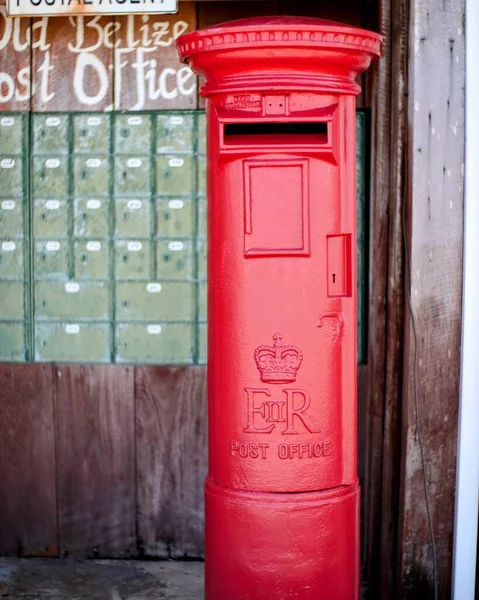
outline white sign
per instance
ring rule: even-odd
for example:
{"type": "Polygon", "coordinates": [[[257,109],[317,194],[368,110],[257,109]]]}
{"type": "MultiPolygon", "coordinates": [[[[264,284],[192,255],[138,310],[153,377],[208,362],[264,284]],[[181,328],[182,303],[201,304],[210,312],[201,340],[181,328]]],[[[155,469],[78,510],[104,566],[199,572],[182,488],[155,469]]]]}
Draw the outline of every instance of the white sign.
{"type": "Polygon", "coordinates": [[[161,334],[162,330],[162,326],[157,324],[153,325],[153,324],[147,326],[147,332],[151,335],[157,335],[161,334]]]}
{"type": "Polygon", "coordinates": [[[78,334],[80,330],[80,328],[78,324],[66,324],[65,327],[65,331],[67,334],[74,335],[78,334]]]}
{"type": "Polygon", "coordinates": [[[7,11],[9,16],[54,16],[77,15],[85,16],[89,15],[116,14],[157,14],[176,13],[178,9],[178,0],[7,0],[7,11]]]}
{"type": "Polygon", "coordinates": [[[159,283],[148,283],[146,288],[148,293],[157,293],[161,292],[162,288],[162,285],[159,283]]]}
{"type": "Polygon", "coordinates": [[[76,282],[67,282],[65,285],[65,291],[68,293],[76,293],[79,291],[80,287],[78,283],[76,282]]]}

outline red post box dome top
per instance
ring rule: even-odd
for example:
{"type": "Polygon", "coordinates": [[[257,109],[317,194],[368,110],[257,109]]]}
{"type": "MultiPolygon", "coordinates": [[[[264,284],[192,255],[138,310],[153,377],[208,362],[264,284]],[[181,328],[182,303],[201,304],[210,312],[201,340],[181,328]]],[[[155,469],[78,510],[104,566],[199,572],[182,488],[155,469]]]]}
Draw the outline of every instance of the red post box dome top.
{"type": "Polygon", "coordinates": [[[367,69],[372,59],[380,56],[381,36],[376,33],[330,21],[304,17],[273,16],[238,20],[185,34],[176,41],[181,60],[191,66],[193,70],[206,78],[206,83],[201,90],[205,96],[215,93],[254,90],[284,90],[325,91],[354,94],[360,92],[354,78],[367,69]]]}

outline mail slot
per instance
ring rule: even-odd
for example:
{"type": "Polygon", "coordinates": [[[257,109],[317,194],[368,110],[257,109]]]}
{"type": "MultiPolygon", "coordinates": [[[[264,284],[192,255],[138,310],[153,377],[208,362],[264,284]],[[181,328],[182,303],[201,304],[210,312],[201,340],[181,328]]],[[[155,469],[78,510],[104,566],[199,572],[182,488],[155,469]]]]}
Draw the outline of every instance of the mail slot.
{"type": "Polygon", "coordinates": [[[206,600],[357,600],[359,596],[359,495],[356,459],[356,313],[355,96],[360,90],[355,80],[379,54],[380,35],[327,21],[287,16],[236,21],[181,36],[177,42],[181,58],[206,79],[201,93],[206,97],[207,140],[209,472],[206,483],[206,600]]]}

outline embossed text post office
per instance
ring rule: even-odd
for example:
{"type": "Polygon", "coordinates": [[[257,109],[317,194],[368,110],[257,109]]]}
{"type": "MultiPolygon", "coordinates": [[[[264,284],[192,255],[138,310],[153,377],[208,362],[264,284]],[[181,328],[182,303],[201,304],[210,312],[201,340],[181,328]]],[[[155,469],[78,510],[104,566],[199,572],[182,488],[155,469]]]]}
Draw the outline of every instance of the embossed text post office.
{"type": "Polygon", "coordinates": [[[209,473],[206,484],[206,600],[357,600],[359,596],[359,490],[356,465],[355,95],[360,91],[355,79],[380,52],[380,35],[332,22],[306,18],[272,17],[236,21],[181,36],[177,42],[181,58],[207,79],[201,90],[207,101],[208,208],[208,297],[209,473]]]}

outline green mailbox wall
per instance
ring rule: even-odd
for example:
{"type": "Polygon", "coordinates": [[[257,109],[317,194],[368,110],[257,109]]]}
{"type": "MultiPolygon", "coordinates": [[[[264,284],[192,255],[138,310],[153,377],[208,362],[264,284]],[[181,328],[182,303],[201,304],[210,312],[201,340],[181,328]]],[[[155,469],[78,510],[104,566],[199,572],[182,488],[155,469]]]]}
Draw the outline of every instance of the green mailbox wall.
{"type": "Polygon", "coordinates": [[[0,115],[0,330],[0,355],[3,360],[24,361],[32,356],[27,352],[30,345],[29,334],[30,297],[29,280],[29,263],[28,172],[28,155],[27,120],[26,116],[4,113],[0,115]]]}
{"type": "MultiPolygon", "coordinates": [[[[144,113],[41,113],[35,114],[1,113],[0,127],[0,361],[29,361],[163,363],[204,363],[206,359],[206,207],[205,114],[199,111],[144,113]]],[[[358,360],[363,362],[365,345],[366,271],[365,115],[358,112],[358,273],[360,326],[358,344],[358,360]]]]}

